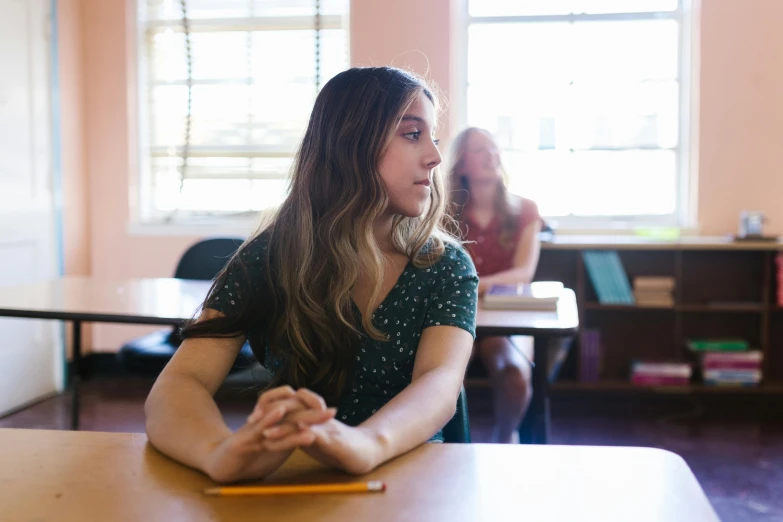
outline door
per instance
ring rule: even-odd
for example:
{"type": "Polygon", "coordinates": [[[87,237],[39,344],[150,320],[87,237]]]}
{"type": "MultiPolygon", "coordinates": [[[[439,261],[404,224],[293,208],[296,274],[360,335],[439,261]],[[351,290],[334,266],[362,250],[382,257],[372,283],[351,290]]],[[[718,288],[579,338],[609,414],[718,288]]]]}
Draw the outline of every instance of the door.
{"type": "MultiPolygon", "coordinates": [[[[0,0],[0,125],[0,286],[24,284],[57,277],[61,253],[58,244],[52,153],[52,135],[50,25],[51,17],[49,0],[0,0]]],[[[55,321],[0,318],[0,416],[61,390],[63,385],[63,365],[62,326],[55,321]]]]}

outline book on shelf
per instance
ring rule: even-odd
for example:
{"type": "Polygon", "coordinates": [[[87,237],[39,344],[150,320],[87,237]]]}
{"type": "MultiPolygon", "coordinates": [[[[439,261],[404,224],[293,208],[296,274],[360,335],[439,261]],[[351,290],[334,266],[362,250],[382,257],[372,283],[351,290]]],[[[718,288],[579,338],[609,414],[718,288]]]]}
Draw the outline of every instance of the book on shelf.
{"type": "Polygon", "coordinates": [[[618,254],[616,251],[603,252],[609,269],[609,272],[618,296],[622,304],[634,304],[634,298],[629,280],[618,254]]]}
{"type": "Polygon", "coordinates": [[[634,384],[656,384],[665,385],[687,384],[692,376],[692,369],[691,364],[675,362],[665,362],[633,361],[631,369],[631,379],[634,384]]]}
{"type": "Polygon", "coordinates": [[[629,281],[618,255],[616,251],[584,251],[582,255],[588,275],[600,304],[634,304],[634,298],[629,281]]]}
{"type": "Polygon", "coordinates": [[[692,374],[692,367],[689,363],[672,362],[633,361],[631,368],[631,382],[636,385],[667,386],[684,386],[689,384],[692,374]]]}
{"type": "Polygon", "coordinates": [[[711,360],[704,360],[702,363],[702,370],[757,370],[761,368],[761,361],[741,361],[743,360],[735,361],[711,360]]]}
{"type": "Polygon", "coordinates": [[[731,363],[751,363],[760,364],[763,359],[763,353],[759,350],[751,350],[753,351],[725,352],[705,352],[702,357],[702,364],[731,363]]]}
{"type": "Polygon", "coordinates": [[[761,371],[763,358],[763,353],[757,350],[744,352],[707,352],[703,354],[701,361],[701,366],[703,371],[761,371]]]}
{"type": "Polygon", "coordinates": [[[674,307],[674,297],[669,293],[661,293],[655,292],[653,293],[634,291],[634,295],[636,303],[639,306],[655,307],[670,308],[674,307]]]}
{"type": "Polygon", "coordinates": [[[638,276],[634,278],[634,290],[654,291],[671,293],[675,287],[675,278],[672,276],[638,276]]]}
{"type": "Polygon", "coordinates": [[[747,341],[740,339],[691,339],[686,342],[689,349],[693,351],[747,351],[749,347],[749,343],[747,341]]]}
{"type": "Polygon", "coordinates": [[[633,374],[631,380],[632,384],[642,386],[686,386],[690,383],[690,379],[686,377],[659,375],[633,374]]]}
{"type": "Polygon", "coordinates": [[[685,377],[690,378],[692,374],[692,365],[682,362],[661,362],[639,361],[632,362],[632,374],[663,375],[677,377],[685,377]]]}
{"type": "Polygon", "coordinates": [[[754,385],[760,383],[762,379],[762,369],[763,353],[757,349],[752,351],[728,352],[717,351],[713,352],[705,352],[702,356],[701,360],[702,376],[705,384],[714,385],[730,384],[735,385],[754,385]]]}
{"type": "Polygon", "coordinates": [[[640,298],[645,298],[651,300],[672,299],[673,295],[671,291],[663,290],[634,289],[633,293],[637,300],[640,298]]]}
{"type": "Polygon", "coordinates": [[[666,276],[639,276],[634,278],[634,287],[633,291],[636,302],[639,306],[667,308],[674,308],[674,301],[673,290],[675,286],[675,281],[674,277],[666,276]]]}
{"type": "Polygon", "coordinates": [[[726,381],[735,382],[739,381],[746,382],[760,382],[763,373],[759,370],[742,370],[720,369],[710,369],[703,372],[704,381],[726,381]]]}
{"type": "Polygon", "coordinates": [[[579,378],[581,382],[598,382],[600,377],[601,350],[601,341],[600,330],[584,328],[579,335],[579,378]]]}
{"type": "Polygon", "coordinates": [[[759,370],[728,370],[723,369],[719,370],[707,370],[703,372],[703,379],[705,384],[717,386],[724,385],[733,385],[754,386],[759,384],[762,380],[762,372],[759,370]]]}
{"type": "Polygon", "coordinates": [[[556,311],[558,302],[565,286],[560,282],[542,281],[529,284],[507,285],[492,285],[485,293],[483,299],[483,307],[489,309],[506,309],[540,311],[556,311]]]}

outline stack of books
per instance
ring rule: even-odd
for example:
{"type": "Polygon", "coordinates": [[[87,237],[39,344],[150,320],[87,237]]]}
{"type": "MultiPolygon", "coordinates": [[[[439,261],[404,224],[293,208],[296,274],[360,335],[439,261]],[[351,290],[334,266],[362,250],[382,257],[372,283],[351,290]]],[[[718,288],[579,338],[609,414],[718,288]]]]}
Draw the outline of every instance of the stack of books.
{"type": "Polygon", "coordinates": [[[783,252],[779,252],[776,257],[777,269],[777,305],[783,307],[783,252]]]}
{"type": "Polygon", "coordinates": [[[672,308],[674,305],[674,298],[673,293],[675,286],[675,278],[667,276],[653,277],[655,276],[639,276],[634,279],[634,295],[637,305],[642,306],[653,307],[672,308]]]}
{"type": "Polygon", "coordinates": [[[756,386],[761,382],[763,353],[759,351],[750,351],[748,341],[741,339],[721,339],[717,340],[690,340],[687,344],[692,351],[701,353],[701,362],[702,376],[705,384],[712,385],[756,386]]]}
{"type": "Polygon", "coordinates": [[[725,386],[756,386],[762,381],[762,366],[763,354],[759,351],[749,351],[745,352],[706,352],[702,358],[702,371],[704,383],[708,385],[725,386]]]}
{"type": "Polygon", "coordinates": [[[580,333],[579,344],[579,377],[581,382],[598,382],[600,377],[601,345],[600,330],[596,329],[582,329],[580,333]]]}
{"type": "Polygon", "coordinates": [[[617,304],[630,305],[634,304],[634,297],[629,280],[618,254],[616,251],[586,251],[582,254],[587,272],[599,302],[603,304],[617,304]]]}
{"type": "Polygon", "coordinates": [[[657,362],[635,361],[632,365],[631,380],[633,384],[643,386],[688,386],[692,375],[692,368],[690,364],[677,362],[657,362]]]}
{"type": "Polygon", "coordinates": [[[486,292],[483,298],[483,307],[487,309],[505,309],[539,311],[557,311],[557,304],[564,288],[562,282],[535,282],[531,284],[505,285],[493,285],[486,292]]]}

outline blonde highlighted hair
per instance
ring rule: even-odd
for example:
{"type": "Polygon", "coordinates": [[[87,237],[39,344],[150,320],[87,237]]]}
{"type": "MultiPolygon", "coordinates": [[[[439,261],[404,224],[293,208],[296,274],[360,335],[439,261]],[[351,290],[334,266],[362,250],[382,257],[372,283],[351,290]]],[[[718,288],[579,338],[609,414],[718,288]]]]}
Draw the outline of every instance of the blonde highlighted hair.
{"type": "MultiPolygon", "coordinates": [[[[422,92],[437,107],[437,99],[425,81],[407,72],[390,67],[350,68],[331,79],[319,93],[292,168],[289,194],[263,233],[270,235],[264,289],[253,289],[266,294],[267,298],[246,303],[238,317],[224,317],[187,325],[182,337],[235,336],[249,320],[263,321],[269,346],[284,363],[272,383],[309,387],[323,394],[330,403],[335,403],[347,381],[360,334],[359,323],[368,336],[383,341],[388,337],[372,322],[373,307],[382,289],[385,259],[374,235],[374,225],[390,203],[377,167],[404,114],[422,92]],[[370,298],[363,310],[358,311],[350,295],[361,275],[373,283],[370,298]]],[[[424,215],[417,217],[394,216],[391,243],[417,267],[428,266],[437,261],[444,251],[444,242],[453,240],[441,227],[446,205],[444,181],[436,171],[433,177],[430,201],[424,215]]],[[[241,268],[241,255],[250,238],[217,278],[210,297],[221,287],[229,269],[241,268]]]]}

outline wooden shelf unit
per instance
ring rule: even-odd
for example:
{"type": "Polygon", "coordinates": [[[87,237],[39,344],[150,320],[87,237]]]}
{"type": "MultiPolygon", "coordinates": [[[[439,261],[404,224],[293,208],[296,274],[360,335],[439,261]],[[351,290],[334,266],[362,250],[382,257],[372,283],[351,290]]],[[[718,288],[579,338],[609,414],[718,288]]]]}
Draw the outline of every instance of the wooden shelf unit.
{"type": "Polygon", "coordinates": [[[558,280],[576,291],[581,329],[598,328],[601,332],[601,373],[599,383],[579,382],[579,340],[577,338],[552,390],[601,391],[626,392],[643,388],[630,384],[630,364],[635,359],[691,362],[697,371],[697,357],[685,346],[689,338],[742,338],[764,353],[762,386],[752,388],[703,386],[697,379],[685,389],[674,387],[651,387],[653,391],[671,393],[718,393],[783,394],[783,307],[777,303],[777,269],[774,258],[783,248],[782,242],[735,242],[728,238],[686,238],[670,242],[623,236],[573,236],[556,238],[553,242],[543,244],[536,280],[558,280]],[[588,250],[616,250],[630,281],[639,276],[670,276],[675,278],[674,307],[601,304],[598,300],[582,260],[582,252],[588,250]]]}

